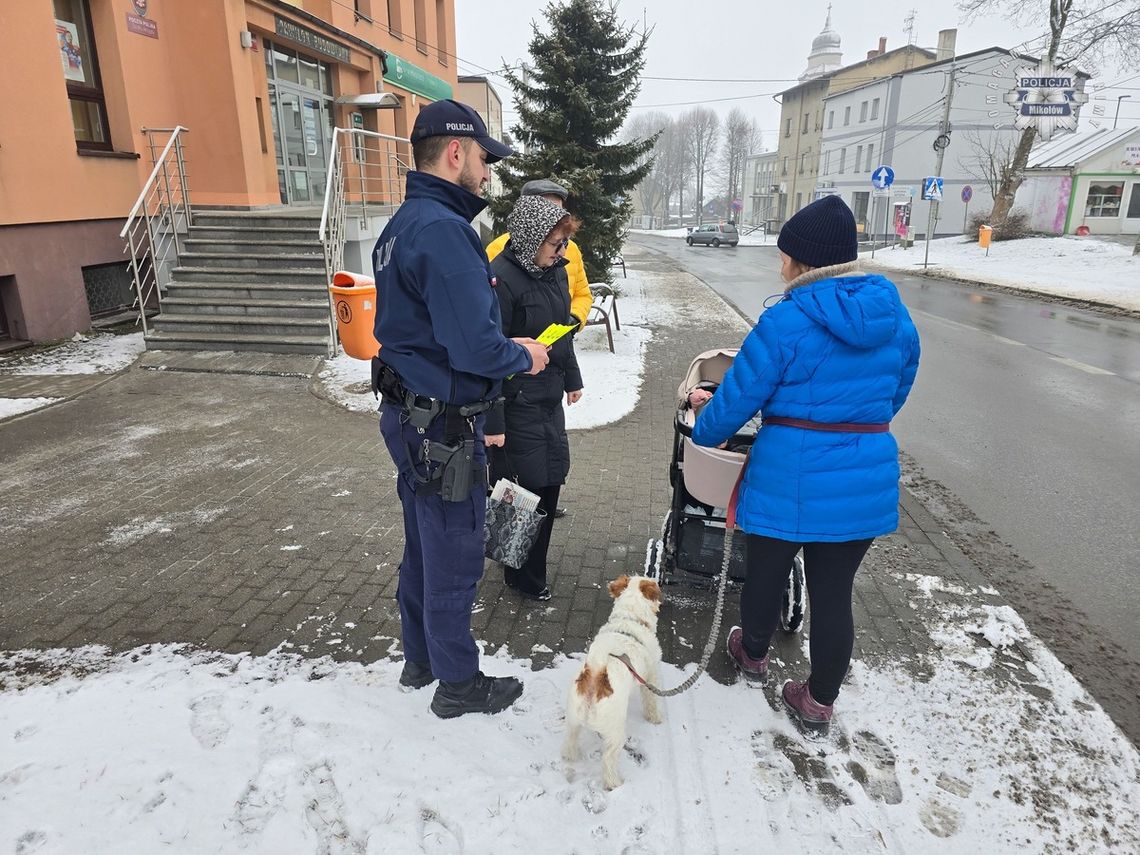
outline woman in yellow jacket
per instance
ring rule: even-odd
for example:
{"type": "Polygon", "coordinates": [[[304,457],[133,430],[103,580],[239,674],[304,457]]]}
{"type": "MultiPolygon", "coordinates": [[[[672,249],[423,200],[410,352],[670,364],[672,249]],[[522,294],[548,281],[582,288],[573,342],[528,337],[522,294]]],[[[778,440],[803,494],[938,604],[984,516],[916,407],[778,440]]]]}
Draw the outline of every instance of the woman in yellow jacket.
{"type": "MultiPolygon", "coordinates": [[[[566,271],[568,275],[571,304],[571,313],[579,323],[579,329],[584,326],[593,300],[584,267],[581,251],[572,239],[566,248],[564,256],[567,262],[566,271]]],[[[540,196],[552,203],[562,207],[568,196],[568,191],[560,185],[548,179],[540,179],[526,182],[521,189],[521,196],[540,196]]],[[[502,251],[511,235],[503,234],[491,242],[485,249],[489,260],[493,260],[502,251]]]]}

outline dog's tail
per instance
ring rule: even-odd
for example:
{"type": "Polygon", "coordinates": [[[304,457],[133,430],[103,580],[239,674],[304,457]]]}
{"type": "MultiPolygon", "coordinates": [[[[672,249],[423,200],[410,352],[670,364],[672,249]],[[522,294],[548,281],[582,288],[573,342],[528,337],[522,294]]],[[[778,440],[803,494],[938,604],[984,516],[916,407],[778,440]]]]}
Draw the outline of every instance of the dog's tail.
{"type": "Polygon", "coordinates": [[[608,671],[605,666],[599,667],[586,663],[575,682],[575,690],[588,706],[606,698],[613,694],[613,687],[610,681],[608,671]]]}

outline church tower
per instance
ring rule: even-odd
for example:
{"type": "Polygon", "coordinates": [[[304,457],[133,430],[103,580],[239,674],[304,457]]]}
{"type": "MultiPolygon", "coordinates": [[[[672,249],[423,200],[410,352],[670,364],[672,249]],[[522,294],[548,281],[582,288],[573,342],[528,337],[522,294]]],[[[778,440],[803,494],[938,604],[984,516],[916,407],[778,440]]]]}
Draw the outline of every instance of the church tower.
{"type": "Polygon", "coordinates": [[[839,70],[842,66],[842,59],[841,40],[839,34],[832,28],[831,13],[832,7],[829,3],[827,17],[823,30],[813,41],[807,68],[797,79],[802,82],[839,70]]]}

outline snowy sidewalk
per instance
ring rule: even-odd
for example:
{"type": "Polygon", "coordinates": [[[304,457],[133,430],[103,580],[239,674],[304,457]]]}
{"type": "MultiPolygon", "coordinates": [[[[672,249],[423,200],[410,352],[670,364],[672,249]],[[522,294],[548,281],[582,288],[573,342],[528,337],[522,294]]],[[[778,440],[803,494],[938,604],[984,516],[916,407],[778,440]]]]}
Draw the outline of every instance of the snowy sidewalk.
{"type": "MultiPolygon", "coordinates": [[[[643,366],[620,421],[571,433],[574,464],[551,551],[553,601],[522,604],[490,572],[481,584],[474,621],[489,673],[522,675],[528,690],[509,714],[439,722],[426,711],[430,692],[397,692],[399,641],[394,593],[401,529],[390,464],[380,446],[374,418],[314,399],[304,379],[134,369],[69,402],[1,424],[0,533],[15,558],[0,569],[0,780],[0,851],[541,852],[735,853],[763,849],[815,852],[1092,852],[1137,850],[1140,764],[1135,750],[1090,697],[945,538],[923,508],[904,494],[901,531],[877,542],[856,582],[856,661],[839,701],[833,737],[810,743],[791,727],[775,699],[781,679],[804,673],[806,637],[782,638],[774,652],[775,685],[760,691],[736,682],[720,652],[692,691],[665,703],[665,724],[653,727],[631,712],[622,789],[600,789],[597,740],[587,739],[581,763],[560,761],[562,699],[582,651],[609,611],[606,580],[641,568],[669,504],[668,463],[675,388],[693,355],[708,347],[738,344],[747,327],[712,291],[652,253],[630,250],[631,279],[622,306],[624,367],[643,366]]],[[[661,680],[673,686],[690,671],[705,642],[713,596],[709,592],[670,586],[658,629],[667,660],[661,680]]],[[[616,385],[604,358],[587,378],[587,390],[616,385]]]]}

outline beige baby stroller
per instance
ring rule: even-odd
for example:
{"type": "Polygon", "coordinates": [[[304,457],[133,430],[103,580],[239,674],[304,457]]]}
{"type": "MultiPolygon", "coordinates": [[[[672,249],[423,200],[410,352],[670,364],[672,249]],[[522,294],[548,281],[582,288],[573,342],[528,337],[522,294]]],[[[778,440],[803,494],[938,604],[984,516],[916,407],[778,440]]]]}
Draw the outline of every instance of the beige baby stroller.
{"type": "MultiPolygon", "coordinates": [[[[678,389],[670,474],[672,489],[671,507],[664,524],[661,541],[651,549],[650,567],[656,567],[661,584],[709,581],[721,572],[725,539],[726,510],[732,491],[760,425],[759,414],[721,448],[708,448],[695,445],[691,438],[697,415],[688,403],[689,393],[696,388],[717,389],[737,353],[736,349],[705,351],[695,358],[678,389]]],[[[795,632],[801,627],[804,615],[805,589],[802,559],[798,554],[793,562],[783,600],[780,624],[785,632],[795,632]]],[[[739,535],[733,539],[729,578],[736,582],[743,581],[745,573],[745,538],[739,535]]]]}

